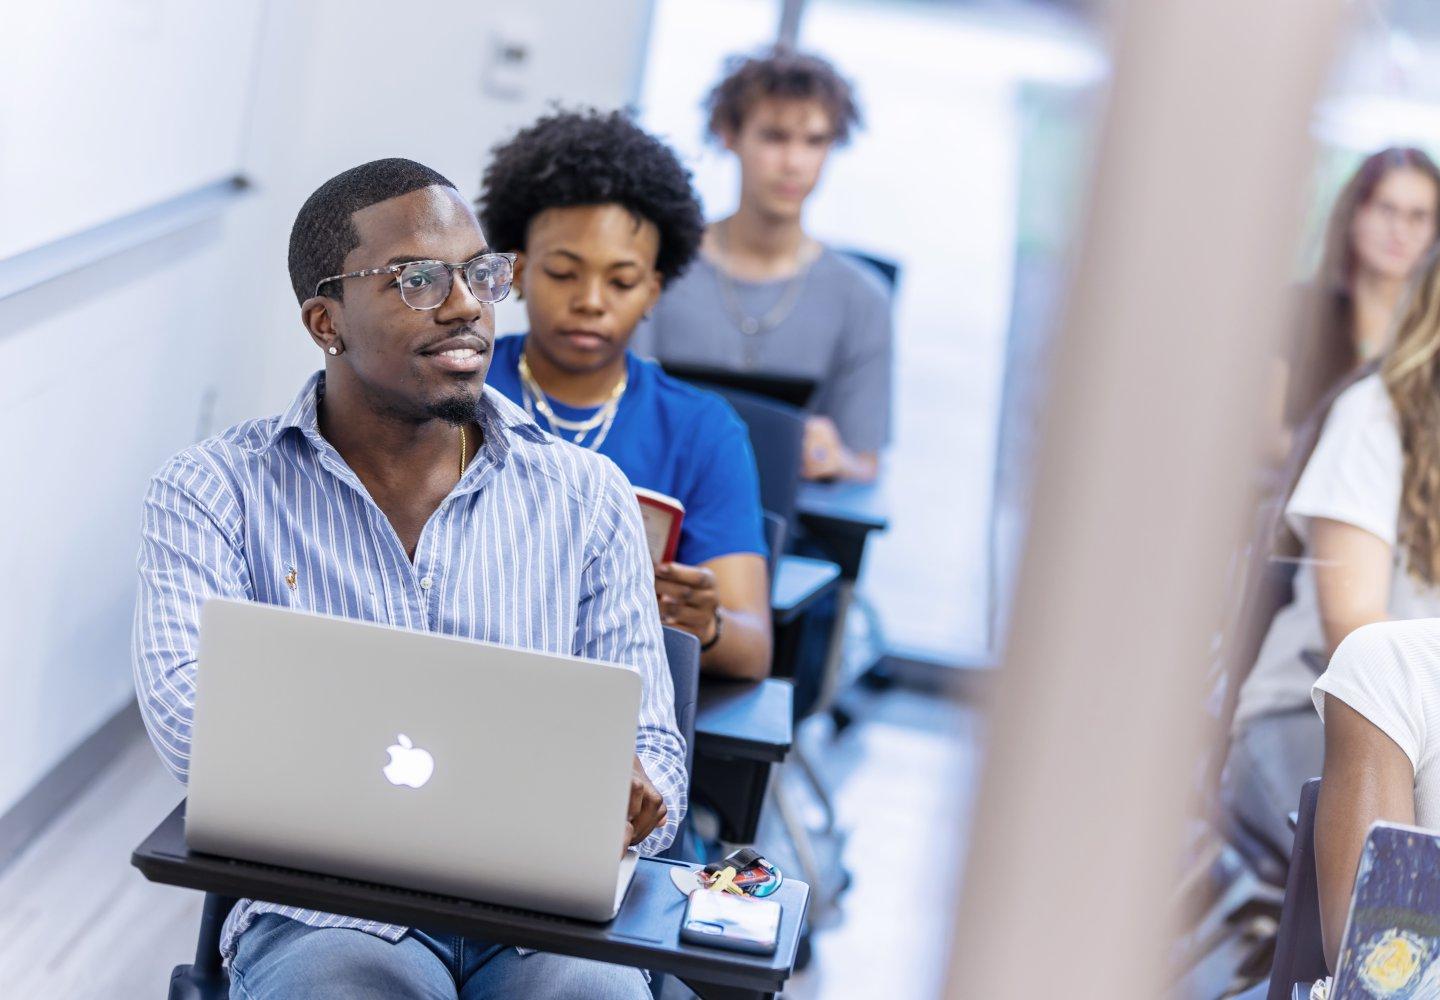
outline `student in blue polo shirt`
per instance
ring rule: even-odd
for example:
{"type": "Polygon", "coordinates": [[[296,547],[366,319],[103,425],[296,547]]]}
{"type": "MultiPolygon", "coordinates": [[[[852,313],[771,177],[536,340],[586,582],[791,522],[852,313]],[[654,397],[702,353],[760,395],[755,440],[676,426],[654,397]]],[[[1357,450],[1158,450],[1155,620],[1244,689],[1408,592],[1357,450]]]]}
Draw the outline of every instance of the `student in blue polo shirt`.
{"type": "Polygon", "coordinates": [[[540,425],[566,441],[611,457],[634,485],[674,497],[685,507],[676,559],[656,567],[656,591],[662,621],[695,634],[702,641],[702,669],[709,674],[758,679],[769,674],[771,653],[769,589],[757,475],[746,428],[723,399],[678,381],[626,349],[637,325],[656,303],[664,283],[677,277],[696,256],[704,219],[685,170],[668,147],[639,128],[625,113],[586,112],[548,115],[497,148],[484,178],[479,217],[493,250],[517,252],[514,287],[526,306],[529,332],[497,339],[486,382],[530,411],[540,425]]]}

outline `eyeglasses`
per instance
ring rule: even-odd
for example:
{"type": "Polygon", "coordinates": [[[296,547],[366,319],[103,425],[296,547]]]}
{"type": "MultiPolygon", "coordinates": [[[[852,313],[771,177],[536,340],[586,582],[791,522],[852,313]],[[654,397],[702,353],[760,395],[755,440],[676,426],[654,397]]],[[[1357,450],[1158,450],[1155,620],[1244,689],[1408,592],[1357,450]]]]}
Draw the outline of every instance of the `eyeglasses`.
{"type": "Polygon", "coordinates": [[[1434,224],[1436,212],[1426,209],[1405,209],[1388,202],[1376,200],[1367,206],[1387,224],[1401,224],[1410,229],[1427,229],[1434,224]]]}
{"type": "Polygon", "coordinates": [[[409,308],[422,311],[438,308],[447,300],[452,289],[454,272],[463,271],[468,287],[478,301],[492,303],[503,300],[509,292],[513,278],[513,265],[517,255],[513,253],[486,253],[460,265],[436,260],[420,260],[351,272],[325,278],[316,284],[315,295],[328,283],[348,278],[387,274],[397,275],[397,283],[402,299],[409,308]]]}

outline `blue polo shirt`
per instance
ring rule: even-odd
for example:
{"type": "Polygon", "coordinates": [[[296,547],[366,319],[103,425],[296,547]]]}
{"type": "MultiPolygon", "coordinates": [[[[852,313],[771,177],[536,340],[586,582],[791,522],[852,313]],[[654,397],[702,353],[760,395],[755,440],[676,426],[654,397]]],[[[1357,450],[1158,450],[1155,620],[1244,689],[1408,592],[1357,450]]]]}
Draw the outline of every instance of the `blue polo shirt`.
{"type": "MultiPolygon", "coordinates": [[[[717,557],[735,554],[766,554],[757,473],[746,426],[723,398],[671,377],[658,366],[627,351],[628,383],[611,428],[598,450],[617,464],[632,484],[676,498],[686,507],[675,561],[697,566],[717,557]]],[[[517,404],[525,406],[518,366],[525,340],[524,333],[497,338],[486,382],[517,404]]],[[[596,408],[573,408],[549,399],[550,407],[565,420],[584,420],[596,413],[596,408]]],[[[544,417],[537,414],[537,423],[549,430],[544,417]]],[[[583,440],[590,442],[598,432],[592,431],[583,440]]]]}

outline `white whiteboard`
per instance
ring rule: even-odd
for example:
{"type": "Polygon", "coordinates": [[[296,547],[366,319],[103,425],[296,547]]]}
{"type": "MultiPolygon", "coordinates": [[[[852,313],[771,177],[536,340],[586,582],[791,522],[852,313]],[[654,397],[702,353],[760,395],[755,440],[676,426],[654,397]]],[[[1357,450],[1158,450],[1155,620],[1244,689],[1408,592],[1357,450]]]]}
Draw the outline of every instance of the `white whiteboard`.
{"type": "Polygon", "coordinates": [[[256,71],[263,0],[0,0],[0,261],[235,175],[240,171],[247,109],[256,71]]]}

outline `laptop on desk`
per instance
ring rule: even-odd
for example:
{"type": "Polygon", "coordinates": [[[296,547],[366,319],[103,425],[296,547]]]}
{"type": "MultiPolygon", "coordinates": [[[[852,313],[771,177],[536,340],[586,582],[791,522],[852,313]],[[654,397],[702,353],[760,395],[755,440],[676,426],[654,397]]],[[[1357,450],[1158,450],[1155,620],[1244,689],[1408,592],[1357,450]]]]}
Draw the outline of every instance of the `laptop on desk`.
{"type": "Polygon", "coordinates": [[[203,606],[186,823],[187,845],[199,851],[590,920],[608,920],[617,913],[634,871],[636,851],[621,852],[641,691],[638,673],[613,665],[217,598],[203,606]]]}

